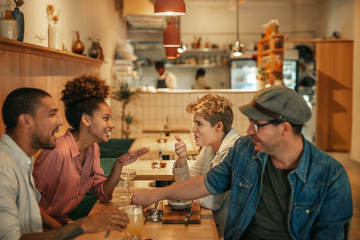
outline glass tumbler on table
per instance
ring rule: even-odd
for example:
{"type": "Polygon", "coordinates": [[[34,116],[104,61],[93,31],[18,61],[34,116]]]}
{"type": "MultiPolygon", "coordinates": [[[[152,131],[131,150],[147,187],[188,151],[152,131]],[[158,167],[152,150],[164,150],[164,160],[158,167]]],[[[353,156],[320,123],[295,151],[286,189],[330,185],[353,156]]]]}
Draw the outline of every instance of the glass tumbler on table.
{"type": "Polygon", "coordinates": [[[124,200],[128,200],[132,198],[131,197],[129,193],[129,181],[135,178],[136,176],[136,170],[134,169],[123,169],[120,176],[121,179],[126,181],[127,193],[127,195],[119,197],[124,200]]]}
{"type": "Polygon", "coordinates": [[[129,223],[127,225],[126,231],[128,235],[131,239],[140,239],[140,235],[142,231],[144,223],[143,212],[142,207],[138,205],[131,205],[123,207],[122,208],[126,214],[127,214],[129,219],[129,223]]]}

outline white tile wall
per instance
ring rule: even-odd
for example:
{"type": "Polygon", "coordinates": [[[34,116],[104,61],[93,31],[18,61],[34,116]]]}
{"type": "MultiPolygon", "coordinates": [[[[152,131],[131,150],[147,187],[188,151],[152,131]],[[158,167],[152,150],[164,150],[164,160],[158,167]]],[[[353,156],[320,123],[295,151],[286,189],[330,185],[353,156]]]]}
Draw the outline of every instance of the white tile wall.
{"type": "MultiPolygon", "coordinates": [[[[187,104],[206,94],[208,92],[190,91],[179,91],[170,93],[163,92],[157,93],[139,93],[134,101],[130,102],[126,111],[134,115],[137,123],[131,127],[132,130],[131,137],[135,138],[141,135],[144,128],[149,129],[159,129],[163,128],[166,122],[166,117],[168,117],[170,128],[185,128],[191,129],[193,125],[192,121],[193,115],[186,112],[186,108],[187,104]]],[[[253,92],[244,92],[232,91],[228,92],[224,91],[211,90],[211,93],[218,94],[227,98],[233,102],[234,120],[233,126],[241,135],[245,134],[248,124],[248,120],[238,109],[238,107],[251,101],[254,94],[253,92]]],[[[115,127],[112,138],[121,138],[121,111],[122,107],[121,103],[115,100],[112,100],[113,120],[115,127]]]]}

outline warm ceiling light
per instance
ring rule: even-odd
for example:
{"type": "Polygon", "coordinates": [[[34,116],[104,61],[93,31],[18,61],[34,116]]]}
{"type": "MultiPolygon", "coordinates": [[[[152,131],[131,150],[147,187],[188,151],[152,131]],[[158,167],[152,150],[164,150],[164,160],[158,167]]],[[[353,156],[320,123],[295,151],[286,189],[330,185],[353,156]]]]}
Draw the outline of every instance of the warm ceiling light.
{"type": "Polygon", "coordinates": [[[180,44],[180,45],[177,50],[178,50],[179,55],[180,54],[186,51],[187,51],[187,47],[186,44],[181,41],[180,44]]]}
{"type": "Polygon", "coordinates": [[[234,44],[232,53],[234,57],[240,57],[242,55],[243,51],[243,44],[241,44],[237,39],[234,44]]]}
{"type": "Polygon", "coordinates": [[[242,55],[243,51],[243,44],[240,43],[239,38],[239,4],[236,0],[236,17],[237,35],[237,39],[234,44],[232,51],[232,55],[235,57],[240,57],[242,55]]]}
{"type": "Polygon", "coordinates": [[[154,5],[154,11],[155,15],[159,15],[174,16],[184,15],[186,12],[185,2],[182,0],[156,0],[155,4],[154,5]]]}
{"type": "Polygon", "coordinates": [[[179,29],[175,26],[175,24],[174,20],[169,20],[168,22],[168,26],[164,29],[163,34],[163,46],[166,47],[179,47],[180,45],[180,33],[179,29]]]}
{"type": "Polygon", "coordinates": [[[179,54],[177,50],[177,47],[165,47],[166,55],[166,59],[175,59],[177,58],[179,54]]]}

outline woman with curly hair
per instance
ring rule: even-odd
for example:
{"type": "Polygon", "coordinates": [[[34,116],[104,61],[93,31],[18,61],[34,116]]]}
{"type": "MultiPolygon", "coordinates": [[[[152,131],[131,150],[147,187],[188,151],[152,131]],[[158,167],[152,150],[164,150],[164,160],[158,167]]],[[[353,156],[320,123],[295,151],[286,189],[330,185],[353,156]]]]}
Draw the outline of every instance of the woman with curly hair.
{"type": "MultiPolygon", "coordinates": [[[[175,151],[179,158],[174,162],[173,170],[175,181],[180,182],[193,177],[204,175],[212,168],[220,164],[234,143],[240,136],[235,129],[232,128],[233,118],[232,103],[227,99],[218,95],[212,94],[207,94],[196,101],[188,104],[186,110],[189,113],[194,114],[193,119],[194,125],[192,131],[194,134],[196,145],[202,148],[195,162],[189,169],[186,156],[186,144],[176,135],[175,151]]],[[[202,207],[213,210],[215,220],[218,230],[219,237],[223,237],[226,219],[229,203],[229,192],[209,196],[199,199],[193,201],[203,206],[202,207]]]]}
{"type": "Polygon", "coordinates": [[[133,162],[140,156],[147,152],[149,148],[142,148],[125,154],[116,159],[108,179],[104,174],[103,170],[100,166],[100,150],[97,142],[106,142],[110,139],[111,132],[114,127],[111,118],[112,113],[110,107],[105,101],[109,94],[110,90],[104,81],[98,79],[97,77],[84,75],[67,82],[61,98],[65,106],[65,115],[68,122],[72,128],[68,129],[65,134],[57,139],[55,150],[42,150],[38,156],[34,166],[33,175],[37,190],[42,194],[39,204],[42,216],[44,227],[50,229],[58,227],[68,222],[67,216],[71,211],[77,207],[89,190],[96,195],[101,202],[108,202],[112,197],[113,190],[116,186],[123,167],[124,166],[133,162]],[[46,161],[49,157],[52,161],[46,161]]]}

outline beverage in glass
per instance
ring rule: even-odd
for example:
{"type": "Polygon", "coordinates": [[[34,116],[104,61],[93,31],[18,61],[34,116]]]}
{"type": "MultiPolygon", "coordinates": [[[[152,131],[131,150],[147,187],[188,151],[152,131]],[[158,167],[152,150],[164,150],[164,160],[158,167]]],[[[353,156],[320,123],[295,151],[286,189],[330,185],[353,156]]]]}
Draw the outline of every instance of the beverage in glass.
{"type": "Polygon", "coordinates": [[[127,193],[127,195],[119,197],[122,199],[126,200],[131,199],[131,197],[129,193],[129,181],[135,178],[136,176],[136,170],[134,169],[123,169],[120,176],[121,179],[126,181],[127,193]]]}
{"type": "Polygon", "coordinates": [[[129,219],[129,223],[127,225],[126,231],[129,237],[135,239],[140,239],[140,235],[142,231],[144,223],[144,221],[142,207],[138,205],[128,205],[130,206],[126,206],[122,209],[124,209],[125,213],[127,213],[129,219]]]}

